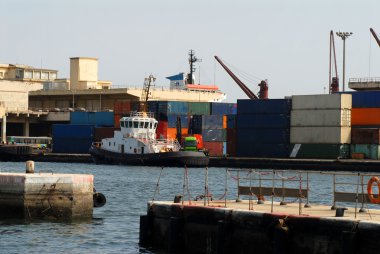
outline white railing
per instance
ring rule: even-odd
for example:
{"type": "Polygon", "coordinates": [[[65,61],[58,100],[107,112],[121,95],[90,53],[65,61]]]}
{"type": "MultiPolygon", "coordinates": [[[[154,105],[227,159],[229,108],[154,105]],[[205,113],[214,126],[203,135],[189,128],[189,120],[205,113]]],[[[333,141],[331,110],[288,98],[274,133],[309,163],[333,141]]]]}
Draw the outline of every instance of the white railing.
{"type": "Polygon", "coordinates": [[[349,79],[349,83],[370,83],[379,82],[380,84],[380,77],[368,77],[364,78],[351,78],[349,79]]]}

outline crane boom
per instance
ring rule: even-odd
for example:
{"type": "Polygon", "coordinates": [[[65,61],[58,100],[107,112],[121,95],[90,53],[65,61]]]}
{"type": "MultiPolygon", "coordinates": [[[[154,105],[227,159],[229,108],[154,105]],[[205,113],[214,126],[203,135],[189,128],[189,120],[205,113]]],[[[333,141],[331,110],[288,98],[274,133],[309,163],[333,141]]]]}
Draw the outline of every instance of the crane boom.
{"type": "Polygon", "coordinates": [[[372,28],[370,28],[370,32],[371,32],[376,41],[380,48],[380,40],[375,32],[372,28]]]}
{"type": "Polygon", "coordinates": [[[214,56],[215,58],[221,65],[231,77],[239,86],[245,93],[250,99],[259,99],[242,81],[234,75],[228,67],[222,62],[218,56],[214,56]]]}

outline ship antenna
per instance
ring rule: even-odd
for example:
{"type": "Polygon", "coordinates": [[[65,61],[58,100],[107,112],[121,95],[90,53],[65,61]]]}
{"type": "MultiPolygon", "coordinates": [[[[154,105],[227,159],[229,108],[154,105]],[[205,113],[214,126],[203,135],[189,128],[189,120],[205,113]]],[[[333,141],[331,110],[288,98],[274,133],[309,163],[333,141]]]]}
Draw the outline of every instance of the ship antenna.
{"type": "Polygon", "coordinates": [[[188,76],[188,84],[194,84],[193,75],[196,69],[194,65],[195,62],[201,62],[202,60],[195,57],[195,52],[194,50],[190,50],[189,53],[189,60],[190,68],[190,72],[188,76]]]}

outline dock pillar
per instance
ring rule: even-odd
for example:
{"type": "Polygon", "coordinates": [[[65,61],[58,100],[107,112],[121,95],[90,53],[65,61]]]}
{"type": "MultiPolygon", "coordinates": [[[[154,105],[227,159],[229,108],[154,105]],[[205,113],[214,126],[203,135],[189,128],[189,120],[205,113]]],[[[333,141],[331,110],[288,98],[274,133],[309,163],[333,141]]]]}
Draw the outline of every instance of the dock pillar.
{"type": "Polygon", "coordinates": [[[2,124],[1,139],[2,143],[6,143],[6,116],[5,113],[2,117],[2,124]]]}
{"type": "Polygon", "coordinates": [[[24,127],[23,132],[24,136],[28,137],[30,134],[29,135],[30,131],[30,122],[29,118],[25,118],[24,127]]]}

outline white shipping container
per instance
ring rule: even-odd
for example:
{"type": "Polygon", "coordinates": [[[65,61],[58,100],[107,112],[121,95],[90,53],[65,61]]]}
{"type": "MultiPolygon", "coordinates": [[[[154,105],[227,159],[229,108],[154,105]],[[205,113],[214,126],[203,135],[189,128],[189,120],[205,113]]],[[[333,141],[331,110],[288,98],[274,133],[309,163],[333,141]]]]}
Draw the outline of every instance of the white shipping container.
{"type": "Polygon", "coordinates": [[[291,127],[290,132],[290,143],[307,144],[347,144],[351,143],[351,127],[291,127]]]}
{"type": "Polygon", "coordinates": [[[322,95],[296,95],[292,96],[292,110],[307,109],[352,109],[352,94],[324,94],[322,95]]]}
{"type": "Polygon", "coordinates": [[[333,109],[329,110],[291,110],[291,126],[297,127],[298,126],[308,127],[317,126],[325,126],[325,127],[329,126],[336,127],[340,126],[351,127],[351,109],[333,109]]]}

